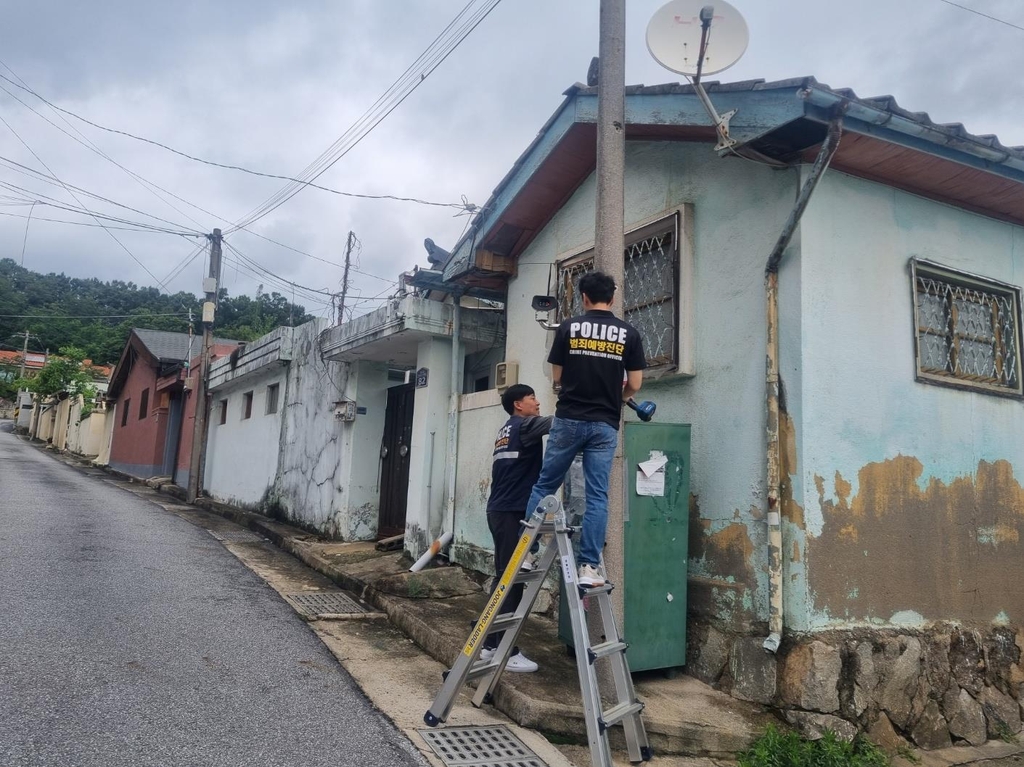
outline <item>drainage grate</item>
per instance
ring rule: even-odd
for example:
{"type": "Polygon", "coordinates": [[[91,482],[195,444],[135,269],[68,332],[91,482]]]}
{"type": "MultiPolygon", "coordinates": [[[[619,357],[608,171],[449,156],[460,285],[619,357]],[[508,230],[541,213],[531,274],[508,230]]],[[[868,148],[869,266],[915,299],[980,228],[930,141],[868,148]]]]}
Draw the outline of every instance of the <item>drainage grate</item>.
{"type": "Polygon", "coordinates": [[[483,727],[467,727],[418,730],[421,736],[447,767],[547,767],[546,763],[528,748],[503,725],[483,727]]]}
{"type": "Polygon", "coordinates": [[[219,541],[233,543],[263,543],[267,540],[253,532],[245,530],[209,530],[208,532],[219,541]]]}
{"type": "Polygon", "coordinates": [[[357,614],[362,614],[368,612],[366,608],[353,599],[350,595],[340,591],[323,591],[321,592],[308,592],[284,595],[305,615],[314,618],[320,615],[357,614]]]}

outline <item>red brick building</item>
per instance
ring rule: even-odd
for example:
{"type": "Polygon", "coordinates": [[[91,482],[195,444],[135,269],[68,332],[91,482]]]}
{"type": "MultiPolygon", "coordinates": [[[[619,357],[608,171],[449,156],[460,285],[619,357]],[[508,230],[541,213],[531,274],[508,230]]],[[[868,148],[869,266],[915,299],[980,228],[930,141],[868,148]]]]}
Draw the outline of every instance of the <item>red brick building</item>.
{"type": "MultiPolygon", "coordinates": [[[[193,366],[197,365],[202,337],[179,333],[134,328],[112,376],[107,396],[113,403],[114,418],[109,466],[137,477],[171,476],[178,485],[187,486],[195,407],[194,400],[186,384],[190,368],[187,363],[191,358],[193,366]]],[[[213,358],[229,354],[238,346],[236,341],[215,338],[213,358]]]]}

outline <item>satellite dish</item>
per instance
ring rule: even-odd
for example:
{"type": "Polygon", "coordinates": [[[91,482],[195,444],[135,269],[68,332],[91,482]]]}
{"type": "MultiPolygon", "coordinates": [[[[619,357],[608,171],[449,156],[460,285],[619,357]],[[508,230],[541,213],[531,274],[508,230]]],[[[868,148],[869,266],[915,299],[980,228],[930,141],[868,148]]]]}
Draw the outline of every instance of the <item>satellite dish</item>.
{"type": "Polygon", "coordinates": [[[646,41],[650,53],[662,66],[674,72],[691,77],[697,75],[702,32],[702,14],[712,16],[701,75],[717,74],[733,65],[744,55],[750,37],[746,23],[739,11],[723,0],[704,2],[700,0],[672,0],[654,14],[647,28],[646,41]]]}

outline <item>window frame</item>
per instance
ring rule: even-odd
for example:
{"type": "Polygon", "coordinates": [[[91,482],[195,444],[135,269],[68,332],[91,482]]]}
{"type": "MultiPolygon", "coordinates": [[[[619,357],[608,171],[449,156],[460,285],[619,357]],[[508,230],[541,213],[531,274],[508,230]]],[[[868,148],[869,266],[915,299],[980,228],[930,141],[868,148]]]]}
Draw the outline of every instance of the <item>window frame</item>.
{"type": "Polygon", "coordinates": [[[123,410],[121,416],[121,427],[124,428],[127,426],[130,414],[131,406],[131,398],[126,398],[124,401],[123,410]]]}
{"type": "MultiPolygon", "coordinates": [[[[645,375],[656,378],[672,374],[691,376],[695,374],[693,339],[692,262],[692,205],[686,204],[666,211],[629,227],[625,232],[623,254],[623,273],[625,274],[627,253],[630,247],[662,232],[672,234],[672,250],[671,263],[673,286],[671,297],[666,300],[672,302],[673,335],[671,346],[671,361],[652,364],[648,356],[645,375]]],[[[556,258],[552,270],[554,289],[551,293],[556,299],[556,323],[568,318],[562,316],[559,292],[562,270],[595,260],[595,245],[591,244],[586,247],[556,258]]],[[[618,291],[613,311],[627,321],[624,291],[618,291]]],[[[645,357],[650,353],[645,340],[645,357]]]]}
{"type": "MultiPolygon", "coordinates": [[[[911,307],[914,353],[915,380],[920,383],[1020,400],[1024,398],[1024,364],[1022,360],[1021,313],[1022,289],[1018,286],[951,267],[927,259],[911,258],[909,262],[911,298],[911,307]],[[921,335],[923,326],[927,330],[933,330],[921,324],[919,313],[919,278],[931,279],[958,287],[1006,297],[1012,300],[1011,319],[1013,323],[1015,348],[1016,386],[1012,388],[1001,384],[972,379],[948,372],[938,372],[922,365],[921,335]]],[[[958,335],[953,328],[952,337],[958,335]]],[[[943,338],[949,338],[950,334],[944,334],[943,338]]]]}
{"type": "Polygon", "coordinates": [[[265,415],[273,415],[277,413],[279,409],[280,382],[267,385],[265,393],[265,415]]]}
{"type": "Polygon", "coordinates": [[[248,420],[252,418],[252,410],[254,395],[254,390],[249,391],[244,393],[242,403],[242,416],[241,420],[248,420]]]}
{"type": "Polygon", "coordinates": [[[140,399],[138,420],[145,420],[149,414],[149,399],[150,387],[145,387],[142,392],[140,399]]]}
{"type": "Polygon", "coordinates": [[[219,400],[220,408],[219,421],[218,425],[225,425],[227,422],[228,409],[229,405],[228,402],[228,398],[224,398],[219,400]]]}

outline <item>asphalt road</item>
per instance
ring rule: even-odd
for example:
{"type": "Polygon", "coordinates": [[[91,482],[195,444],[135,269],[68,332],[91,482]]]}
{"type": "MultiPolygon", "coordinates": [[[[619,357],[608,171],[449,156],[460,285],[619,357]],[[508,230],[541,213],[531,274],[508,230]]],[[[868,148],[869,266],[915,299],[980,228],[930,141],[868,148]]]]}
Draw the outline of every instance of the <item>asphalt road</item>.
{"type": "Polygon", "coordinates": [[[66,466],[0,428],[0,764],[4,767],[116,767],[122,765],[172,767],[359,765],[369,767],[426,764],[405,737],[375,709],[335,659],[281,598],[206,532],[103,479],[66,466]]]}

